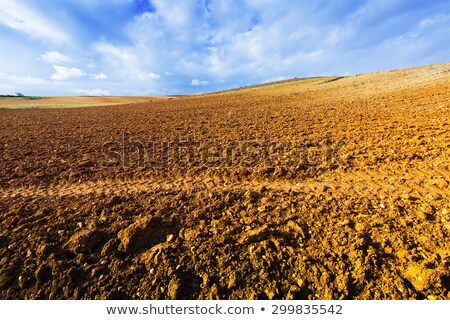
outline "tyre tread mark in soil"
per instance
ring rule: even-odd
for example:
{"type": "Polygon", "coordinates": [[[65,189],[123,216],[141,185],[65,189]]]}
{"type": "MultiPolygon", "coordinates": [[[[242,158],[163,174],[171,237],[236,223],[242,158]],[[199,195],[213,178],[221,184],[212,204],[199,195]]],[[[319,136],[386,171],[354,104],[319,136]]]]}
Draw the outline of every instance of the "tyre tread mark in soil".
{"type": "MultiPolygon", "coordinates": [[[[399,196],[403,193],[408,193],[421,198],[429,194],[437,193],[443,196],[450,196],[450,191],[432,186],[423,187],[419,186],[420,177],[427,174],[420,171],[413,171],[408,174],[411,179],[405,179],[403,175],[395,176],[393,172],[386,176],[383,171],[360,170],[355,172],[349,171],[328,176],[320,180],[307,179],[301,182],[289,181],[257,181],[225,182],[221,177],[217,176],[210,177],[205,180],[189,178],[171,181],[167,180],[160,181],[141,179],[90,181],[80,183],[45,186],[35,186],[31,188],[5,189],[0,189],[0,198],[13,198],[17,197],[32,198],[79,196],[93,194],[128,194],[164,191],[184,191],[191,192],[195,190],[241,190],[264,188],[286,191],[290,190],[303,192],[327,189],[334,194],[350,194],[361,197],[367,197],[374,194],[381,194],[385,196],[394,195],[399,196]],[[409,182],[401,182],[402,179],[409,182]]],[[[443,170],[439,170],[440,175],[445,176],[449,175],[443,170]]]]}

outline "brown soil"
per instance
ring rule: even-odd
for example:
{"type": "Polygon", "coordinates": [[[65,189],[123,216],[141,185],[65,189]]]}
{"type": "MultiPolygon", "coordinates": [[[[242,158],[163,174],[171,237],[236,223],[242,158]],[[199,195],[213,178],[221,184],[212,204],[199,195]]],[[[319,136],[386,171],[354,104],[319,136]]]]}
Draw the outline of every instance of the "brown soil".
{"type": "Polygon", "coordinates": [[[0,110],[0,297],[4,299],[409,299],[450,299],[450,63],[412,69],[338,78],[319,78],[294,81],[215,94],[116,106],[69,109],[0,110]]]}
{"type": "Polygon", "coordinates": [[[139,97],[103,96],[66,96],[62,97],[44,97],[36,99],[22,98],[0,98],[0,108],[43,108],[66,107],[78,107],[121,104],[127,103],[148,102],[169,99],[166,97],[139,97]]]}

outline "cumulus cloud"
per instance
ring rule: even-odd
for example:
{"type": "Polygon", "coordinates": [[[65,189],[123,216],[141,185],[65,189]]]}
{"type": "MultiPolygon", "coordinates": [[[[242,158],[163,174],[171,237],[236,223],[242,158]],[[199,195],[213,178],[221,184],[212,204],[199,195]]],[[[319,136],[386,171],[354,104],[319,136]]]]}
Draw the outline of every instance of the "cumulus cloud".
{"type": "Polygon", "coordinates": [[[71,58],[57,51],[48,51],[41,55],[41,59],[45,62],[51,64],[61,64],[71,62],[71,58]]]}
{"type": "Polygon", "coordinates": [[[206,80],[204,80],[192,79],[191,84],[193,86],[208,86],[210,82],[206,80]]]}
{"type": "Polygon", "coordinates": [[[51,79],[59,81],[64,80],[78,78],[85,76],[85,73],[81,70],[77,68],[71,67],[65,67],[63,66],[55,65],[53,66],[56,71],[57,72],[51,75],[51,79]]]}
{"type": "Polygon", "coordinates": [[[103,73],[99,73],[97,74],[91,74],[90,77],[95,80],[106,80],[108,77],[103,73]]]}
{"type": "Polygon", "coordinates": [[[124,80],[137,80],[141,81],[150,80],[155,80],[161,77],[159,73],[144,70],[149,69],[150,65],[144,61],[149,58],[140,52],[140,49],[135,47],[117,46],[102,41],[102,42],[94,44],[93,48],[97,53],[101,54],[103,62],[110,70],[113,73],[124,80]]]}
{"type": "Polygon", "coordinates": [[[174,74],[181,78],[194,79],[189,85],[196,87],[206,85],[199,79],[206,78],[216,79],[214,83],[234,83],[236,78],[249,83],[253,83],[282,74],[288,77],[305,75],[308,70],[325,64],[329,58],[329,51],[332,47],[331,42],[338,42],[338,33],[335,26],[328,26],[320,21],[314,22],[310,16],[315,9],[306,5],[294,5],[288,1],[279,6],[270,1],[241,1],[238,7],[235,2],[208,2],[189,0],[177,0],[171,1],[155,0],[151,1],[156,11],[139,14],[127,28],[128,34],[132,41],[129,46],[118,46],[105,41],[96,47],[102,54],[105,64],[114,65],[128,76],[135,75],[135,79],[144,79],[137,70],[151,69],[158,74],[174,74]],[[306,21],[299,25],[298,21],[306,21]],[[279,7],[287,9],[281,11],[279,7]]]}
{"type": "Polygon", "coordinates": [[[149,73],[143,73],[143,77],[148,79],[152,79],[155,80],[160,78],[162,77],[158,74],[151,72],[147,72],[149,73]]]}

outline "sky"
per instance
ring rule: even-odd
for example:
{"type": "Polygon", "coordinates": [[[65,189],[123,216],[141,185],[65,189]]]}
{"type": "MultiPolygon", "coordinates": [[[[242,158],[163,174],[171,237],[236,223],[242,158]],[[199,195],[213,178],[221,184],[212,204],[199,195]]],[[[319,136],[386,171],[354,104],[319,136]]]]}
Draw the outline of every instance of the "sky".
{"type": "Polygon", "coordinates": [[[330,75],[346,75],[440,63],[450,62],[450,0],[196,0],[56,0],[0,0],[0,94],[22,93],[26,95],[169,95],[215,91],[252,84],[298,77],[330,75]]]}

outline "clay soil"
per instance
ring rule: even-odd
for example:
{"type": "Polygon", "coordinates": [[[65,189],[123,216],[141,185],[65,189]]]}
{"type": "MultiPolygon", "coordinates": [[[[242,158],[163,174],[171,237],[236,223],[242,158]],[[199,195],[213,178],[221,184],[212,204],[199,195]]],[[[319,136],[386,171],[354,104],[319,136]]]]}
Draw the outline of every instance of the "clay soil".
{"type": "Polygon", "coordinates": [[[91,108],[0,110],[0,298],[7,299],[450,299],[450,63],[411,69],[345,77],[313,78],[213,94],[91,108]]]}

